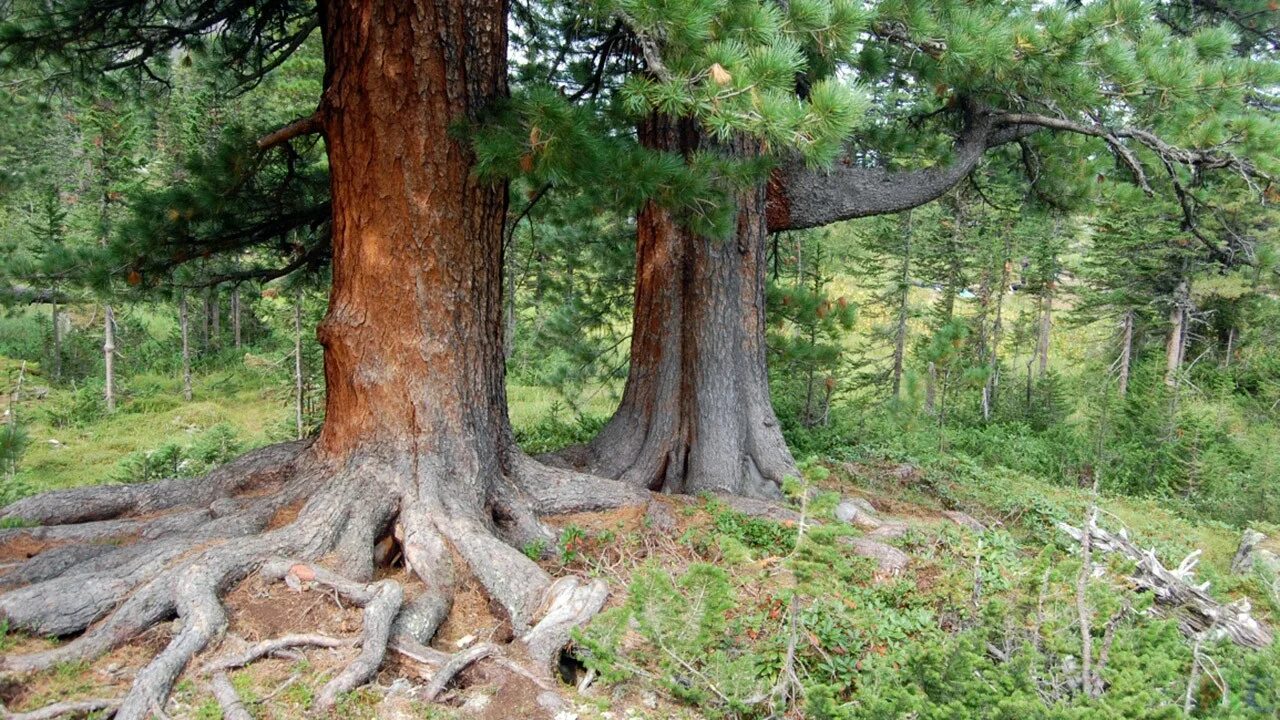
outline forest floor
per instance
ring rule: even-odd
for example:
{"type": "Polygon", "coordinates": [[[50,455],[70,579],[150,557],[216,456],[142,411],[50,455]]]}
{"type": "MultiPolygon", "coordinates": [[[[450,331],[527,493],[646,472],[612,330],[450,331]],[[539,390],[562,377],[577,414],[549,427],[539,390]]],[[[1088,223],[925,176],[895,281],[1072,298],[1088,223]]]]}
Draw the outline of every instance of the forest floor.
{"type": "MultiPolygon", "coordinates": [[[[965,458],[948,458],[925,467],[890,457],[821,458],[809,471],[809,489],[843,501],[866,500],[853,525],[836,520],[829,503],[800,522],[842,526],[846,540],[835,543],[842,584],[808,602],[840,604],[849,614],[850,627],[805,630],[800,653],[841,667],[832,674],[859,683],[863,663],[890,648],[970,626],[990,598],[1027,601],[1027,585],[1035,585],[1048,550],[1071,545],[1054,524],[1063,520],[1079,526],[1092,500],[1089,490],[999,467],[980,467],[965,458]]],[[[798,586],[794,553],[797,516],[789,511],[769,518],[750,517],[715,499],[662,496],[645,508],[552,518],[562,539],[542,553],[542,563],[553,576],[575,574],[606,579],[611,591],[608,608],[626,607],[639,579],[657,572],[679,580],[695,566],[712,566],[726,578],[733,602],[723,616],[754,651],[766,658],[783,643],[786,594],[798,586]]],[[[76,418],[73,391],[55,389],[21,402],[31,446],[17,479],[39,489],[119,480],[129,458],[172,442],[191,448],[219,424],[229,424],[241,449],[288,437],[288,398],[270,376],[237,371],[198,377],[194,403],[175,402],[170,379],[132,378],[128,408],[112,416],[76,418]]],[[[463,673],[437,704],[416,697],[426,671],[410,658],[393,653],[374,683],[344,697],[334,713],[343,718],[544,718],[548,720],[713,717],[706,704],[688,703],[681,688],[662,678],[643,636],[628,628],[617,647],[621,673],[588,681],[586,669],[571,659],[563,663],[559,691],[571,710],[546,711],[538,701],[540,689],[479,661],[463,673]]],[[[315,632],[349,640],[360,633],[360,612],[323,591],[296,590],[251,576],[226,597],[231,622],[228,634],[198,657],[181,678],[166,712],[171,718],[220,718],[202,666],[252,643],[289,633],[315,632]]],[[[1209,581],[1219,600],[1248,596],[1263,622],[1280,618],[1280,598],[1261,585],[1229,572],[1240,529],[1175,513],[1155,501],[1109,495],[1099,503],[1104,526],[1127,528],[1142,547],[1152,549],[1170,567],[1195,549],[1203,552],[1196,579],[1209,581]]],[[[62,665],[0,685],[0,700],[10,712],[32,710],[53,702],[123,695],[136,671],[167,643],[174,628],[163,625],[94,662],[62,665]]],[[[306,649],[258,661],[229,675],[234,687],[254,718],[302,718],[319,689],[356,654],[354,645],[306,649]]],[[[510,637],[511,629],[493,613],[477,587],[463,587],[432,646],[448,652],[510,637]]],[[[532,426],[553,409],[555,395],[537,388],[512,388],[512,415],[518,429],[532,426]]],[[[2,633],[0,655],[48,649],[60,640],[2,633]]],[[[15,542],[0,547],[0,568],[21,560],[40,548],[15,542]]],[[[394,562],[378,570],[386,578],[405,574],[394,562]]],[[[715,670],[705,658],[689,658],[691,665],[715,670]]],[[[1069,582],[1057,596],[1069,599],[1069,582]]],[[[1274,539],[1279,528],[1262,527],[1274,539]]],[[[677,623],[698,618],[672,616],[677,623]]]]}

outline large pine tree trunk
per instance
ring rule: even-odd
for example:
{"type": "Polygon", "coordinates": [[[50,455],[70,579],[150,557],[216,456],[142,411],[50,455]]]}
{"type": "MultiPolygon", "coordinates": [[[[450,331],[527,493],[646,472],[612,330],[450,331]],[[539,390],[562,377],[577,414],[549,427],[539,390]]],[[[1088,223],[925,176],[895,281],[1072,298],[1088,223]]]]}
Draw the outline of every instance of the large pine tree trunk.
{"type": "MultiPolygon", "coordinates": [[[[565,451],[566,459],[592,472],[619,479],[631,485],[670,492],[712,492],[764,497],[778,497],[783,477],[796,474],[796,466],[784,440],[770,400],[765,357],[765,198],[763,185],[741,194],[735,236],[723,241],[688,233],[666,210],[651,202],[642,209],[637,220],[637,270],[629,373],[621,404],[609,423],[588,446],[565,451]]],[[[688,154],[707,142],[693,122],[654,116],[641,126],[641,138],[649,147],[688,154]]],[[[743,153],[755,151],[750,142],[738,139],[728,150],[743,153]]]]}
{"type": "Polygon", "coordinates": [[[81,635],[51,650],[4,657],[4,671],[24,672],[94,658],[175,615],[181,619],[167,647],[137,673],[116,717],[140,720],[163,708],[172,684],[192,658],[228,627],[219,596],[251,572],[316,579],[328,571],[313,565],[323,560],[347,578],[328,584],[353,589],[366,617],[360,656],[318,692],[311,715],[328,712],[340,696],[374,677],[392,635],[398,644],[428,641],[447,614],[459,571],[469,571],[518,633],[520,654],[547,676],[571,629],[601,608],[608,593],[603,582],[552,578],[520,550],[530,539],[553,540],[534,515],[644,501],[643,495],[617,483],[549,470],[520,455],[507,422],[502,353],[502,231],[507,202],[506,186],[477,179],[469,143],[449,130],[506,94],[506,8],[503,0],[324,0],[321,13],[327,72],[322,117],[331,171],[333,275],[329,309],[317,333],[325,352],[326,419],[318,439],[262,448],[197,480],[79,488],[28,498],[0,510],[0,517],[63,526],[57,533],[89,544],[57,547],[0,576],[0,613],[13,627],[42,635],[81,635]],[[408,602],[396,577],[374,581],[375,546],[392,540],[423,587],[408,602]],[[120,535],[122,545],[93,542],[120,535]]]}

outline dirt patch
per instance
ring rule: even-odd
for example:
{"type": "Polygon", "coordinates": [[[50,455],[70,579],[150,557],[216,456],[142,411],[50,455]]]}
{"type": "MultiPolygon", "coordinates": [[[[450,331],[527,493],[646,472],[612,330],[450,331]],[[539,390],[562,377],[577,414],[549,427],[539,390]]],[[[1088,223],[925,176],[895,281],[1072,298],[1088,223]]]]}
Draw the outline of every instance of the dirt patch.
{"type": "Polygon", "coordinates": [[[606,531],[617,532],[631,532],[641,528],[645,514],[645,508],[632,506],[610,511],[583,513],[573,513],[551,516],[544,519],[547,524],[557,528],[564,528],[572,525],[591,533],[597,533],[606,531]]]}
{"type": "Polygon", "coordinates": [[[546,692],[526,678],[485,664],[479,664],[461,674],[458,685],[467,689],[457,699],[465,699],[458,707],[462,716],[482,720],[552,720],[557,714],[539,702],[539,696],[546,692]]]}
{"type": "Polygon", "coordinates": [[[40,553],[65,543],[54,541],[44,541],[35,539],[26,534],[22,533],[0,543],[0,562],[20,562],[31,558],[40,553]]]}
{"type": "Polygon", "coordinates": [[[456,591],[450,612],[432,640],[431,646],[446,652],[455,652],[460,648],[459,641],[470,636],[474,642],[493,642],[502,643],[510,640],[513,634],[510,624],[505,618],[502,611],[492,606],[490,600],[476,584],[470,583],[456,591]]]}
{"type": "Polygon", "coordinates": [[[257,642],[289,633],[314,632],[340,637],[359,633],[362,628],[362,609],[347,602],[336,599],[333,593],[318,588],[302,592],[294,591],[282,583],[266,582],[255,576],[243,582],[227,596],[225,603],[228,609],[230,624],[229,632],[239,635],[249,642],[257,642]]]}
{"type": "Polygon", "coordinates": [[[302,508],[305,504],[305,500],[300,500],[276,511],[268,523],[266,530],[274,530],[285,526],[291,523],[296,519],[302,508]]]}

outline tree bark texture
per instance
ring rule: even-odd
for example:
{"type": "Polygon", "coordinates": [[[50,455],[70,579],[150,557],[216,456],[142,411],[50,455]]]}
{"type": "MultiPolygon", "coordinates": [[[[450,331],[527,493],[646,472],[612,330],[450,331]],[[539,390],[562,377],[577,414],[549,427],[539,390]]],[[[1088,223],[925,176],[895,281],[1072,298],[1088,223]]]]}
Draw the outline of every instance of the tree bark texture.
{"type": "Polygon", "coordinates": [[[115,380],[115,324],[113,307],[107,304],[104,311],[104,342],[103,346],[104,368],[104,398],[106,406],[108,412],[114,412],[116,405],[115,380]]]}
{"type": "Polygon", "coordinates": [[[184,400],[188,402],[192,401],[192,385],[189,316],[188,298],[184,291],[179,302],[179,318],[181,341],[183,396],[184,400]]]}
{"type": "Polygon", "coordinates": [[[1129,310],[1123,315],[1121,333],[1121,345],[1118,369],[1118,392],[1121,399],[1126,398],[1131,373],[1134,332],[1134,310],[1129,310]]]}
{"type": "MultiPolygon", "coordinates": [[[[652,201],[643,207],[637,220],[637,269],[629,374],[620,407],[599,435],[585,447],[568,449],[561,457],[591,472],[653,490],[694,493],[704,491],[762,497],[778,497],[783,478],[798,473],[771,405],[766,367],[764,290],[767,228],[764,212],[765,188],[761,186],[740,194],[735,236],[726,240],[700,237],[684,229],[670,213],[652,201]]],[[[642,124],[639,136],[648,147],[687,154],[709,143],[693,120],[677,120],[655,115],[642,124]]],[[[759,152],[751,141],[736,140],[723,151],[739,153],[759,152]]]]}
{"type": "Polygon", "coordinates": [[[371,679],[393,638],[400,647],[428,642],[447,614],[462,571],[475,578],[518,637],[520,659],[548,677],[556,654],[569,640],[569,630],[602,608],[607,590],[602,580],[552,579],[520,550],[536,538],[548,547],[555,539],[536,516],[645,502],[644,494],[614,482],[544,468],[518,452],[507,420],[502,357],[502,232],[507,202],[506,186],[477,179],[469,144],[449,130],[506,95],[506,4],[501,0],[323,0],[320,10],[327,71],[321,115],[328,148],[332,197],[333,282],[328,312],[318,332],[325,356],[326,421],[318,438],[262,448],[202,477],[139,485],[90,486],[31,496],[0,510],[0,519],[22,518],[23,527],[0,530],[0,543],[20,536],[54,544],[0,575],[0,616],[15,630],[75,638],[52,649],[0,658],[0,671],[22,673],[98,657],[176,615],[180,620],[168,645],[138,672],[115,717],[136,720],[159,713],[183,668],[229,627],[220,596],[254,572],[295,583],[330,587],[366,609],[360,654],[319,693],[310,714],[325,714],[339,695],[371,679]],[[397,579],[373,580],[378,545],[393,543],[423,588],[407,601],[397,579]]]}

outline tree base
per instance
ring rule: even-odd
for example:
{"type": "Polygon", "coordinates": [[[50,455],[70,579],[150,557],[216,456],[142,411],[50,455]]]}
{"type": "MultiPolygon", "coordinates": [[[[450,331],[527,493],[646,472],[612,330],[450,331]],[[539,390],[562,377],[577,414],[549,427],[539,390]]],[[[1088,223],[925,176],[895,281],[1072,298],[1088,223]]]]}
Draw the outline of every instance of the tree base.
{"type": "MultiPolygon", "coordinates": [[[[229,620],[220,598],[253,572],[300,589],[318,585],[364,609],[359,655],[316,696],[315,711],[328,710],[340,695],[372,679],[390,647],[434,661],[440,689],[475,656],[443,657],[425,647],[448,614],[456,588],[471,575],[509,622],[515,637],[509,655],[494,646],[486,653],[540,681],[548,679],[571,630],[599,611],[608,592],[603,582],[551,577],[520,550],[554,538],[537,515],[645,503],[646,495],[612,481],[546,468],[517,453],[507,475],[487,480],[484,502],[472,508],[445,493],[444,477],[421,473],[424,458],[387,459],[374,453],[349,457],[337,466],[303,442],[260,449],[202,478],[137,486],[102,486],[60,491],[26,499],[5,508],[0,518],[39,522],[37,527],[0,530],[0,551],[26,558],[0,576],[0,615],[11,628],[43,636],[76,637],[55,649],[3,658],[0,672],[20,674],[97,657],[176,616],[173,639],[138,673],[115,713],[120,719],[160,716],[174,683],[193,658],[225,633],[229,620]],[[404,586],[392,579],[373,580],[376,566],[398,556],[425,587],[406,603],[404,586]]],[[[228,717],[241,716],[225,683],[213,671],[210,682],[228,717]]]]}

